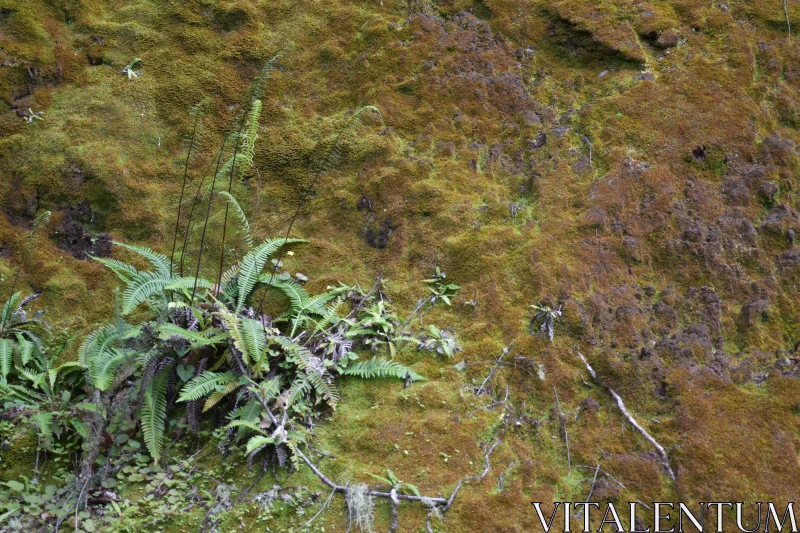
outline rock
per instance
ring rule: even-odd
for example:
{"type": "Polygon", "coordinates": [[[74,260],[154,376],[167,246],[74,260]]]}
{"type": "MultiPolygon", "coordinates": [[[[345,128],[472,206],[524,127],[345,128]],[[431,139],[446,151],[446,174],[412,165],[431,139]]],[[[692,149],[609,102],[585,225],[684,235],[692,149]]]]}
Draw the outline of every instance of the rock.
{"type": "Polygon", "coordinates": [[[770,181],[766,181],[761,183],[759,187],[759,196],[768,202],[772,202],[775,196],[779,191],[778,185],[775,183],[770,181]]]}
{"type": "Polygon", "coordinates": [[[678,33],[674,30],[666,30],[659,35],[656,41],[656,45],[661,48],[669,48],[677,46],[679,42],[680,38],[678,33]]]}

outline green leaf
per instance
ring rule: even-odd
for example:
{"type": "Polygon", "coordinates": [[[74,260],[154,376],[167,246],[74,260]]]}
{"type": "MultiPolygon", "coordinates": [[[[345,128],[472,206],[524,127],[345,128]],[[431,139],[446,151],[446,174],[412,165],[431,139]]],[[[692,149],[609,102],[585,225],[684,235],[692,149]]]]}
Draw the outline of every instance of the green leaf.
{"type": "Polygon", "coordinates": [[[9,487],[12,491],[19,492],[24,492],[25,488],[24,484],[17,481],[12,480],[4,483],[3,484],[9,487]]]}
{"type": "MultiPolygon", "coordinates": [[[[167,404],[166,395],[168,379],[170,368],[159,373],[151,380],[144,397],[144,405],[140,411],[142,431],[144,436],[145,443],[150,454],[156,462],[160,459],[160,454],[163,447],[167,414],[167,404]]],[[[132,446],[134,441],[130,441],[128,445],[132,446]]]]}
{"type": "Polygon", "coordinates": [[[414,372],[408,367],[397,362],[373,357],[373,359],[367,362],[361,361],[353,364],[341,372],[342,375],[355,376],[367,379],[375,378],[392,377],[400,379],[405,379],[407,372],[413,382],[426,379],[414,372]]]}
{"type": "Polygon", "coordinates": [[[231,372],[217,373],[207,371],[191,380],[184,386],[178,399],[179,402],[198,400],[236,380],[235,376],[231,372]]]}
{"type": "Polygon", "coordinates": [[[126,315],[130,313],[140,304],[156,294],[163,293],[165,287],[173,281],[173,276],[159,272],[143,271],[133,277],[126,288],[123,293],[123,300],[122,313],[126,315]]]}
{"type": "Polygon", "coordinates": [[[3,377],[7,377],[11,370],[13,357],[13,345],[11,341],[7,339],[0,339],[0,373],[3,377]]]}
{"type": "Polygon", "coordinates": [[[301,239],[267,239],[247,253],[240,263],[238,284],[239,286],[239,296],[236,311],[240,311],[245,304],[247,298],[250,294],[259,280],[259,277],[272,254],[285,244],[303,242],[307,242],[301,239]]]}
{"type": "Polygon", "coordinates": [[[163,254],[158,253],[149,248],[141,246],[131,245],[115,241],[112,242],[116,245],[120,246],[136,253],[147,259],[155,268],[157,273],[167,277],[171,276],[170,265],[170,260],[163,254]]]}

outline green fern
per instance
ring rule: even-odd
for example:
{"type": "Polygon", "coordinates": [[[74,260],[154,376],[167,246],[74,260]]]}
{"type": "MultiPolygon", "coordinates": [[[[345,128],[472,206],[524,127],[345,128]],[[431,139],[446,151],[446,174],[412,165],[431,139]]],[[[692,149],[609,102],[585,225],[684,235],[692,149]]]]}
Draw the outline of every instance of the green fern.
{"type": "Polygon", "coordinates": [[[301,239],[267,239],[247,253],[240,263],[238,283],[239,287],[239,295],[236,310],[238,313],[244,306],[247,298],[260,280],[259,278],[267,262],[274,253],[285,244],[307,242],[301,239]]]}
{"type": "Polygon", "coordinates": [[[369,362],[358,362],[341,371],[341,375],[354,376],[366,379],[381,378],[391,377],[401,379],[405,379],[408,374],[413,382],[426,379],[414,372],[410,368],[395,361],[374,357],[369,362]]]}
{"type": "Polygon", "coordinates": [[[101,258],[90,255],[87,256],[109,268],[126,284],[130,282],[140,271],[134,267],[124,262],[118,260],[101,258]]]}
{"type": "Polygon", "coordinates": [[[237,200],[231,194],[226,191],[221,191],[220,195],[226,198],[229,204],[233,206],[240,220],[242,227],[243,239],[248,248],[248,249],[253,247],[253,243],[250,225],[246,215],[237,200]]]}
{"type": "Polygon", "coordinates": [[[156,375],[151,381],[145,392],[144,404],[140,411],[141,425],[146,446],[150,454],[155,461],[159,460],[163,448],[167,415],[167,401],[166,396],[169,370],[165,370],[156,375]]]}
{"type": "Polygon", "coordinates": [[[11,341],[7,339],[0,339],[0,373],[5,379],[11,371],[13,359],[13,345],[11,341]]]}
{"type": "Polygon", "coordinates": [[[230,372],[218,373],[207,371],[191,380],[184,386],[178,399],[179,402],[198,400],[236,380],[235,376],[230,372]]]}
{"type": "Polygon", "coordinates": [[[127,244],[115,241],[113,241],[114,244],[122,247],[140,255],[148,260],[153,265],[157,272],[167,277],[171,276],[170,265],[170,260],[165,255],[154,251],[147,247],[127,244]]]}
{"type": "Polygon", "coordinates": [[[140,304],[144,302],[154,295],[162,294],[166,286],[170,284],[174,279],[169,273],[147,271],[143,271],[134,276],[128,284],[123,293],[122,308],[122,313],[125,315],[129,314],[140,304]]]}
{"type": "Polygon", "coordinates": [[[90,359],[88,366],[89,372],[93,385],[99,390],[104,391],[108,389],[115,380],[117,369],[134,354],[128,350],[109,348],[90,359]]]}

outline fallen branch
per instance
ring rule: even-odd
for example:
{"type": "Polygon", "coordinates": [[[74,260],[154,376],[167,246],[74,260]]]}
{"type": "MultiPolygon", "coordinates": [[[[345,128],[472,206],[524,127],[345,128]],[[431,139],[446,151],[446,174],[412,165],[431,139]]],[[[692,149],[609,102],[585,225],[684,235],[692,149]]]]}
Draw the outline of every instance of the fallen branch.
{"type": "Polygon", "coordinates": [[[491,379],[496,371],[497,367],[501,364],[502,360],[508,353],[513,346],[517,339],[514,339],[508,346],[504,348],[502,353],[491,370],[488,376],[484,380],[480,387],[475,391],[475,395],[478,396],[482,393],[487,391],[485,388],[487,384],[491,379]]]}
{"type": "MultiPolygon", "coordinates": [[[[637,422],[626,408],[622,399],[614,390],[609,387],[605,386],[608,391],[625,417],[631,424],[635,428],[656,448],[671,479],[676,480],[675,475],[671,467],[668,454],[662,446],[637,422]]],[[[579,356],[584,363],[589,373],[594,380],[598,382],[596,373],[583,355],[579,352],[577,352],[579,356]]]]}
{"type": "Polygon", "coordinates": [[[568,463],[568,477],[571,473],[571,456],[570,451],[569,440],[566,425],[566,418],[563,413],[561,409],[560,402],[555,384],[553,387],[557,403],[558,415],[560,423],[561,429],[563,431],[565,439],[567,455],[568,463]]]}
{"type": "Polygon", "coordinates": [[[783,4],[785,15],[787,26],[787,40],[790,44],[791,42],[791,27],[788,6],[788,0],[783,0],[783,4]]]}
{"type": "MultiPolygon", "coordinates": [[[[397,510],[400,500],[421,502],[432,508],[427,520],[426,525],[430,531],[430,519],[435,507],[441,507],[440,512],[447,512],[452,506],[457,495],[465,482],[483,479],[491,469],[490,455],[502,441],[498,440],[488,449],[485,455],[486,466],[481,474],[461,478],[449,498],[440,497],[430,497],[400,494],[394,488],[389,492],[374,490],[367,491],[366,495],[373,497],[386,498],[390,500],[392,505],[392,531],[396,530],[397,510]]],[[[332,495],[338,492],[345,493],[349,490],[347,486],[338,484],[329,478],[299,449],[293,450],[319,479],[332,490],[332,495]]]]}

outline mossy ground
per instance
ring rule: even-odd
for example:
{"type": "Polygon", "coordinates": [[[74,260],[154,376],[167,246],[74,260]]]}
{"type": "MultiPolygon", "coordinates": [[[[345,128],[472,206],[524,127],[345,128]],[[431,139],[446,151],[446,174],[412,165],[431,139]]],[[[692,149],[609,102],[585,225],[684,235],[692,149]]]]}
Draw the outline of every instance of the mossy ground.
{"type": "MultiPolygon", "coordinates": [[[[321,177],[293,232],[310,240],[286,266],[309,276],[313,291],[342,280],[369,286],[381,271],[389,294],[408,313],[425,291],[420,282],[438,265],[463,289],[451,308],[438,307],[424,321],[454,328],[464,348],[465,373],[410,352],[401,356],[430,379],[405,391],[390,383],[345,384],[340,410],[316,429],[316,446],[337,456],[321,464],[331,475],[356,480],[388,468],[427,492],[448,492],[459,477],[482,470],[482,444],[504,434],[487,479],[464,488],[442,529],[451,532],[528,532],[538,524],[529,501],[584,500],[596,463],[626,487],[604,478],[595,496],[616,501],[785,501],[800,490],[799,383],[772,364],[800,341],[796,265],[790,262],[792,217],[769,223],[777,204],[798,208],[800,46],[787,38],[781,2],[655,1],[651,3],[507,0],[420,2],[351,2],[88,0],[0,0],[0,97],[11,109],[0,114],[0,191],[6,216],[0,217],[1,275],[9,281],[36,210],[54,209],[50,240],[40,240],[23,268],[24,290],[39,291],[50,321],[79,335],[112,313],[114,277],[100,265],[76,259],[54,245],[60,218],[82,199],[92,207],[85,228],[167,251],[171,245],[189,108],[208,95],[213,105],[196,174],[205,167],[248,83],[268,57],[292,44],[267,85],[255,173],[236,190],[258,236],[280,235],[311,176],[307,169],[317,145],[346,120],[345,110],[375,104],[384,116],[369,117],[347,144],[342,165],[321,177]],[[669,452],[679,479],[669,483],[649,445],[623,420],[601,388],[591,384],[575,351],[580,350],[669,452]],[[554,343],[526,335],[530,303],[565,304],[554,343]],[[517,341],[492,385],[495,398],[508,389],[514,413],[477,409],[491,401],[471,393],[506,346],[517,341]],[[567,417],[572,463],[570,476],[555,407],[554,384],[567,417]],[[382,224],[393,229],[384,248],[370,247],[364,232],[382,224]],[[136,56],[142,59],[141,77],[130,80],[119,71],[136,56]],[[757,192],[764,181],[777,184],[779,193],[765,201],[757,192]],[[758,321],[748,318],[748,304],[768,302],[758,321]],[[43,121],[24,122],[28,109],[45,112],[43,121]],[[757,386],[751,377],[763,370],[769,377],[757,386]],[[370,210],[357,209],[362,197],[370,198],[370,210]]],[[[424,520],[424,509],[400,506],[401,531],[417,531],[424,520]]],[[[341,500],[323,518],[327,532],[345,530],[341,500]]],[[[800,28],[800,5],[789,2],[792,27],[800,28]]],[[[293,484],[317,484],[307,472],[293,475],[293,484]]],[[[190,518],[172,525],[175,532],[192,530],[190,518]]],[[[379,522],[388,523],[388,509],[380,507],[379,522]]]]}

